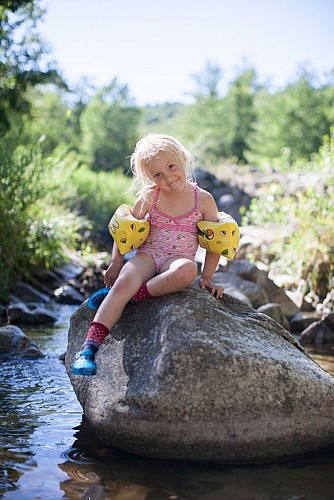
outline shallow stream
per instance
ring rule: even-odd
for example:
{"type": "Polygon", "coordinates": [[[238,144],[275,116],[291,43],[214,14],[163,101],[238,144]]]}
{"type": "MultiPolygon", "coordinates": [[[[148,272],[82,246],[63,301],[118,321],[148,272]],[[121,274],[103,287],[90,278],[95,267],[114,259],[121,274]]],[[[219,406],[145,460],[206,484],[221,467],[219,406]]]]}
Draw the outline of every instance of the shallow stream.
{"type": "MultiPolygon", "coordinates": [[[[193,499],[212,500],[334,500],[334,450],[316,453],[284,462],[273,464],[234,466],[163,461],[129,455],[107,446],[94,436],[83,416],[63,364],[58,358],[66,349],[69,318],[76,307],[56,306],[60,319],[55,327],[30,330],[23,329],[48,357],[38,360],[16,360],[0,364],[1,381],[0,389],[0,496],[10,500],[50,499],[133,500],[193,499]]],[[[318,363],[334,376],[334,355],[313,354],[318,363]]]]}

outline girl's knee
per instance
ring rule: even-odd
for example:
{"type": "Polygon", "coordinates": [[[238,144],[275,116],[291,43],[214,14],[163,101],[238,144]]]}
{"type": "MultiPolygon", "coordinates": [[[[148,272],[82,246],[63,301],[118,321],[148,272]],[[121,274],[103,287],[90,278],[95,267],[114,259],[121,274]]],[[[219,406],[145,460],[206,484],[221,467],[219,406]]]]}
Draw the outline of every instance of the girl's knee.
{"type": "Polygon", "coordinates": [[[186,285],[187,285],[193,282],[197,275],[197,267],[195,263],[189,261],[183,264],[182,265],[179,269],[179,275],[182,279],[186,285]]]}
{"type": "Polygon", "coordinates": [[[115,282],[112,288],[112,291],[117,294],[122,296],[126,296],[130,294],[135,293],[140,286],[141,283],[138,280],[138,284],[135,276],[130,277],[132,276],[126,275],[128,276],[119,277],[115,282]]]}

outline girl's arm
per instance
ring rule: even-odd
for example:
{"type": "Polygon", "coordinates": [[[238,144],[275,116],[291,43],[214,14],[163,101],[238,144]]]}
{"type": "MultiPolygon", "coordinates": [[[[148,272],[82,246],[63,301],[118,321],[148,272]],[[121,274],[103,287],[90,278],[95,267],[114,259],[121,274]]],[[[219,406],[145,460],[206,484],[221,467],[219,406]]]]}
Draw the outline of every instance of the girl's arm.
{"type": "Polygon", "coordinates": [[[153,200],[153,194],[152,189],[149,189],[144,200],[142,197],[137,198],[131,210],[131,214],[137,219],[143,219],[149,211],[150,208],[153,200]]]}
{"type": "MultiPolygon", "coordinates": [[[[105,273],[104,278],[104,282],[106,287],[111,287],[116,280],[123,266],[124,261],[122,256],[119,251],[116,243],[114,242],[112,251],[111,262],[105,273]]],[[[138,198],[135,202],[131,211],[132,214],[135,218],[140,219],[144,218],[148,210],[148,204],[142,198],[138,198]]]]}
{"type": "MultiPolygon", "coordinates": [[[[219,255],[212,252],[206,251],[205,259],[199,284],[201,288],[210,290],[210,293],[218,298],[221,298],[223,294],[224,288],[220,285],[215,284],[212,280],[212,276],[216,270],[220,257],[219,255]]],[[[199,204],[200,202],[200,209],[203,215],[203,220],[214,222],[218,222],[219,219],[217,206],[212,195],[204,190],[201,190],[199,204]]]]}
{"type": "Polygon", "coordinates": [[[105,273],[104,278],[104,282],[106,287],[110,287],[113,285],[117,278],[123,266],[123,257],[120,253],[118,249],[117,245],[114,241],[112,252],[111,262],[105,273]]]}

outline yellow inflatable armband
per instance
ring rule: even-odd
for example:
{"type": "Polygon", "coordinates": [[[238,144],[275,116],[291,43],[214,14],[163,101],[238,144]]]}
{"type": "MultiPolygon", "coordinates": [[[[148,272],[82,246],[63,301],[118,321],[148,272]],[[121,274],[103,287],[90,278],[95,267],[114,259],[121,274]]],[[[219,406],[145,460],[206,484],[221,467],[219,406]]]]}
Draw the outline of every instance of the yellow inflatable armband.
{"type": "Polygon", "coordinates": [[[130,213],[131,207],[123,203],[116,211],[109,223],[108,227],[110,233],[118,247],[120,253],[123,255],[141,246],[147,238],[150,230],[150,223],[145,219],[138,220],[130,213]]]}
{"type": "Polygon", "coordinates": [[[209,251],[220,255],[230,260],[234,258],[239,244],[240,234],[238,226],[235,220],[228,214],[224,212],[219,212],[219,222],[199,221],[197,224],[199,231],[198,239],[201,247],[209,251]]]}

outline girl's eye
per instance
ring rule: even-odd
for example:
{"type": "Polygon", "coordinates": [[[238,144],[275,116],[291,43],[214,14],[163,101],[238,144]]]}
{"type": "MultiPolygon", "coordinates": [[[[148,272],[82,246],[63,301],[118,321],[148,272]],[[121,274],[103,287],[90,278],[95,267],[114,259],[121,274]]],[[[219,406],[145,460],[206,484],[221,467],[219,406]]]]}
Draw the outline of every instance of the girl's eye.
{"type": "Polygon", "coordinates": [[[175,165],[173,164],[169,164],[168,166],[168,170],[169,168],[170,170],[174,168],[175,165]]]}
{"type": "Polygon", "coordinates": [[[159,173],[157,173],[153,175],[154,180],[155,179],[159,178],[161,174],[159,173]]]}

